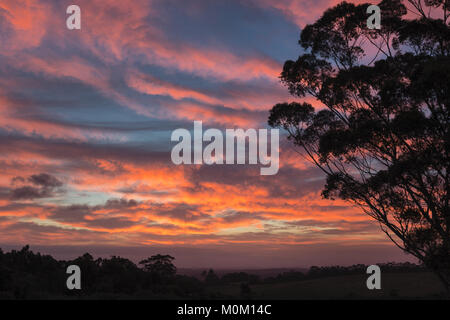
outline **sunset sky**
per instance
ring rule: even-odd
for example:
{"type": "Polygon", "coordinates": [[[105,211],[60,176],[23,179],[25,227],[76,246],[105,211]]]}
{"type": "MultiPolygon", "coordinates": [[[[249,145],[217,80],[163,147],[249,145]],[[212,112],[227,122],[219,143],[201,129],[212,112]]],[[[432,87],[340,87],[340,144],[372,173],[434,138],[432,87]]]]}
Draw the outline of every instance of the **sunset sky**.
{"type": "MultiPolygon", "coordinates": [[[[294,101],[278,78],[285,60],[297,58],[302,52],[298,42],[301,28],[317,19],[325,10],[338,2],[331,0],[232,0],[222,1],[200,0],[53,0],[0,0],[0,246],[3,250],[29,244],[33,249],[63,257],[71,257],[86,252],[107,256],[114,254],[137,259],[160,252],[174,255],[178,267],[282,267],[403,261],[409,258],[387,240],[377,224],[359,210],[342,201],[325,201],[319,195],[325,179],[321,173],[298,155],[282,136],[280,151],[280,170],[276,176],[261,176],[257,165],[173,165],[169,155],[174,144],[170,140],[172,130],[179,128],[192,129],[194,120],[202,120],[204,128],[267,128],[268,111],[277,102],[294,101]],[[82,30],[66,29],[66,9],[71,3],[81,7],[82,30]]],[[[319,104],[309,98],[310,103],[320,108],[319,104]]]]}

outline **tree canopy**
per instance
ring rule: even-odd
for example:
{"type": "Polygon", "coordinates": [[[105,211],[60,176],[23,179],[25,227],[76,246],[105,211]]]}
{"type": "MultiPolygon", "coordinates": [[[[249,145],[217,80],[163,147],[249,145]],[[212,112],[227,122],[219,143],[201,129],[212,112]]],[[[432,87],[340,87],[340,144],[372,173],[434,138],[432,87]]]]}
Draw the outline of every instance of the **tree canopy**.
{"type": "Polygon", "coordinates": [[[164,255],[158,254],[150,257],[138,263],[144,266],[144,270],[153,273],[159,276],[160,278],[165,279],[173,277],[176,273],[176,267],[172,262],[175,258],[169,255],[164,255]]]}
{"type": "Polygon", "coordinates": [[[299,41],[304,53],[296,60],[286,60],[280,77],[292,95],[299,98],[312,97],[318,102],[316,108],[305,102],[279,103],[270,110],[269,126],[286,129],[289,139],[303,150],[303,154],[326,174],[326,183],[322,192],[323,197],[331,199],[340,198],[356,204],[366,213],[380,223],[381,228],[397,246],[416,257],[437,274],[448,289],[450,285],[450,209],[449,205],[450,95],[450,54],[449,0],[385,0],[378,4],[381,9],[381,29],[367,29],[367,4],[356,5],[344,2],[326,11],[321,18],[303,29],[299,41]]]}

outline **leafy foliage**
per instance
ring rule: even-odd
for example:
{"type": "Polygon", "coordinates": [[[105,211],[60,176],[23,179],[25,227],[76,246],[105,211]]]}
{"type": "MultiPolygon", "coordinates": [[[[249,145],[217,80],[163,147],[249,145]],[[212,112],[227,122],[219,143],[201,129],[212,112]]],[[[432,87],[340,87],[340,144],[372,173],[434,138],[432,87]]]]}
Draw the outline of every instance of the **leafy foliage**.
{"type": "Polygon", "coordinates": [[[399,0],[383,0],[379,5],[382,11],[382,26],[380,30],[369,30],[366,26],[366,4],[357,5],[344,2],[326,11],[319,20],[303,29],[299,42],[305,52],[295,61],[286,61],[280,77],[292,95],[300,98],[312,96],[323,106],[317,113],[311,104],[295,102],[277,104],[271,110],[268,122],[270,126],[286,129],[290,140],[303,149],[307,157],[326,174],[327,179],[322,195],[326,198],[341,198],[360,206],[365,212],[379,222],[382,229],[397,246],[418,258],[437,273],[446,287],[450,289],[450,208],[449,204],[450,126],[450,55],[449,1],[445,1],[399,0]]]}
{"type": "Polygon", "coordinates": [[[176,273],[176,268],[172,262],[175,258],[169,255],[163,255],[160,254],[149,257],[149,258],[141,261],[139,264],[143,265],[145,270],[155,275],[159,282],[164,282],[171,279],[176,273]]]}
{"type": "Polygon", "coordinates": [[[63,297],[86,298],[118,298],[122,297],[173,298],[204,297],[204,288],[200,280],[193,278],[173,273],[176,268],[172,263],[173,257],[162,255],[157,255],[145,260],[151,263],[143,269],[139,268],[130,260],[115,256],[108,259],[99,258],[95,259],[88,253],[70,261],[57,261],[51,256],[33,252],[26,246],[19,251],[15,250],[5,253],[0,248],[0,299],[39,299],[63,297]],[[66,285],[67,276],[66,270],[69,265],[78,265],[81,270],[81,290],[67,290],[66,285]],[[160,261],[164,262],[161,267],[160,261]]]}

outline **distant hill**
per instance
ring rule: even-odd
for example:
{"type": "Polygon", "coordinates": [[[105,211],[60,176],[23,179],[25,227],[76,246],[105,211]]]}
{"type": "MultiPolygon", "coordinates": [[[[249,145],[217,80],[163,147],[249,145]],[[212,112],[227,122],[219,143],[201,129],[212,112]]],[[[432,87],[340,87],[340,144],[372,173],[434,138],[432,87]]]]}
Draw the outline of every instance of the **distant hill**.
{"type": "MultiPolygon", "coordinates": [[[[242,269],[236,268],[231,269],[214,269],[214,272],[220,277],[226,274],[240,272],[244,272],[250,274],[259,276],[262,279],[271,277],[275,277],[281,273],[293,271],[298,272],[307,273],[309,269],[305,268],[280,268],[258,269],[248,269],[244,268],[242,269]]],[[[202,278],[202,273],[209,268],[178,268],[178,274],[194,277],[200,279],[202,278]]]]}

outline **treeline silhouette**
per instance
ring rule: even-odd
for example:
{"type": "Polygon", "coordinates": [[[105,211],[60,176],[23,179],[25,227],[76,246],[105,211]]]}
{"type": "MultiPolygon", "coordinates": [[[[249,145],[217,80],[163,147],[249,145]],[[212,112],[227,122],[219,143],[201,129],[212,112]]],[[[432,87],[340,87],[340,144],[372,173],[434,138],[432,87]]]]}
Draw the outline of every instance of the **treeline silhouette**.
{"type": "MultiPolygon", "coordinates": [[[[244,272],[233,272],[219,276],[211,269],[203,272],[201,278],[178,274],[172,256],[158,254],[141,261],[138,265],[125,258],[113,256],[108,259],[101,258],[95,259],[88,253],[73,260],[57,260],[49,255],[41,255],[30,250],[28,245],[19,250],[14,250],[4,253],[0,248],[0,299],[119,299],[123,298],[144,299],[204,299],[231,298],[217,291],[207,290],[212,287],[229,284],[240,284],[240,298],[251,298],[251,285],[258,284],[296,281],[333,276],[355,274],[365,274],[367,266],[360,264],[347,267],[338,266],[322,267],[313,266],[305,273],[293,270],[281,273],[274,277],[262,277],[244,272]],[[69,265],[78,265],[81,270],[81,290],[69,290],[66,286],[66,281],[70,274],[66,274],[66,270],[69,265]]],[[[378,264],[384,272],[413,272],[424,271],[424,267],[409,263],[378,264]]]]}

